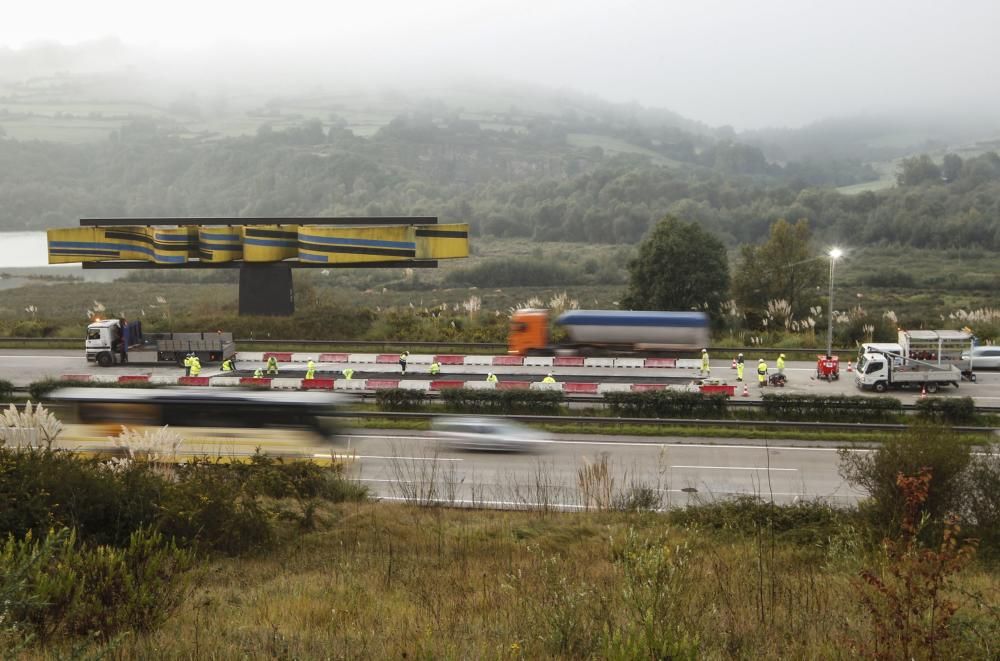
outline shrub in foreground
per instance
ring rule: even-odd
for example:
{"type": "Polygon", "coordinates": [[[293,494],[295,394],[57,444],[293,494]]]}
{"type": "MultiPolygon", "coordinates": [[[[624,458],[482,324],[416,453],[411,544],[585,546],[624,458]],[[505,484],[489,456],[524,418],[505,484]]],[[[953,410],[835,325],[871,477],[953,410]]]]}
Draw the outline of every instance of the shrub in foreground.
{"type": "Polygon", "coordinates": [[[558,414],[564,399],[562,391],[517,389],[505,390],[478,390],[466,388],[449,388],[441,391],[441,396],[448,411],[466,413],[548,415],[558,414]]]}
{"type": "Polygon", "coordinates": [[[718,419],[728,417],[727,396],[720,394],[705,395],[699,392],[661,390],[641,392],[611,392],[603,395],[611,413],[616,416],[639,418],[705,418],[718,419]]]}

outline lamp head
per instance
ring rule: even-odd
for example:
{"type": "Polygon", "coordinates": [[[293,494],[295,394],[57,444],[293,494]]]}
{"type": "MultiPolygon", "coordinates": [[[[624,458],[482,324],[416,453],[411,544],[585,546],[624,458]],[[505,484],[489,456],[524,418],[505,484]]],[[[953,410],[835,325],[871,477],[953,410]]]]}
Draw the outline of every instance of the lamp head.
{"type": "Polygon", "coordinates": [[[833,248],[829,250],[828,254],[832,259],[836,260],[843,255],[843,251],[838,248],[833,248]]]}

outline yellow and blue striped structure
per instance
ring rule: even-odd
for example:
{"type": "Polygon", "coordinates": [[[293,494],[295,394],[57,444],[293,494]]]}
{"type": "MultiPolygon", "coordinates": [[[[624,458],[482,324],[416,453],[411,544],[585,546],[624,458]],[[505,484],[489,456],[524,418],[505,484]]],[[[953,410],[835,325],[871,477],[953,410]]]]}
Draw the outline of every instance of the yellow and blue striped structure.
{"type": "Polygon", "coordinates": [[[388,224],[365,226],[362,221],[357,225],[301,224],[284,223],[235,225],[195,224],[173,227],[142,225],[91,226],[48,230],[49,263],[150,262],[158,265],[219,264],[230,262],[299,264],[303,265],[336,264],[372,264],[462,258],[469,256],[468,224],[388,224]]]}

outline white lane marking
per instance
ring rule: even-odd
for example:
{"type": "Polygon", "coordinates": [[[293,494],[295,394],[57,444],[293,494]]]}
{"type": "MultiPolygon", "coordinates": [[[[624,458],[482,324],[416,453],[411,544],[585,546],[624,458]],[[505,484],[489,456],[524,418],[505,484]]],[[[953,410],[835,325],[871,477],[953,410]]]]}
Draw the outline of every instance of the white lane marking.
{"type": "MultiPolygon", "coordinates": [[[[500,507],[531,508],[559,508],[573,510],[587,510],[587,506],[554,502],[528,502],[476,499],[425,499],[408,497],[376,495],[376,499],[380,500],[415,503],[423,505],[428,504],[481,507],[485,506],[500,507]]],[[[836,498],[848,500],[852,499],[857,500],[858,496],[834,494],[813,494],[782,492],[774,492],[771,496],[783,496],[787,497],[827,499],[836,498]]],[[[759,495],[740,491],[713,491],[706,495],[717,495],[721,494],[732,495],[759,495]]],[[[689,493],[680,489],[660,490],[671,493],[689,493]]],[[[668,509],[659,509],[660,513],[668,509]]]]}
{"type": "Polygon", "coordinates": [[[347,459],[393,459],[419,461],[439,461],[460,462],[465,460],[461,458],[429,457],[388,456],[374,455],[360,455],[344,454],[322,453],[314,453],[314,458],[327,458],[331,457],[347,459]]]}
{"type": "MultiPolygon", "coordinates": [[[[679,443],[671,443],[616,441],[595,441],[550,439],[544,440],[525,441],[530,443],[547,444],[597,445],[606,445],[628,447],[647,447],[656,448],[669,447],[692,448],[739,449],[812,451],[825,452],[838,452],[842,449],[851,452],[868,453],[873,449],[861,448],[826,448],[810,447],[719,444],[679,443]]],[[[375,439],[433,441],[439,440],[431,436],[404,436],[362,435],[352,434],[351,439],[375,439]]]]}
{"type": "Polygon", "coordinates": [[[716,466],[682,465],[673,465],[669,468],[684,469],[700,469],[723,470],[744,470],[755,471],[759,470],[776,471],[796,471],[800,470],[796,468],[755,467],[716,466]]]}

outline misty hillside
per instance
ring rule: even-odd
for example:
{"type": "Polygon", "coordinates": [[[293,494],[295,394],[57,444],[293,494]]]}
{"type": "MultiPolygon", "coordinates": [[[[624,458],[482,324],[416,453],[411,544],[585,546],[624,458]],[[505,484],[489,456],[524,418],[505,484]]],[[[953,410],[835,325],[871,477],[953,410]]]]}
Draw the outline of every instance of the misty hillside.
{"type": "Polygon", "coordinates": [[[980,129],[956,129],[931,143],[916,129],[890,147],[877,145],[902,127],[887,120],[826,122],[799,129],[737,134],[728,128],[713,129],[669,111],[608,102],[586,94],[510,83],[458,82],[433,88],[348,88],[263,81],[256,85],[182,82],[128,65],[101,72],[79,66],[52,72],[63,64],[87,62],[91,69],[127,54],[114,41],[95,45],[85,58],[69,57],[57,47],[36,52],[0,53],[6,77],[0,83],[0,229],[33,229],[73,225],[81,216],[129,216],[436,215],[447,221],[469,221],[475,234],[602,243],[635,243],[651,224],[668,213],[700,222],[731,244],[758,240],[776,218],[808,218],[821,238],[935,247],[1000,246],[997,157],[984,148],[943,157],[946,140],[966,138],[980,129]],[[905,156],[922,147],[940,150],[933,160],[867,162],[905,156]],[[832,188],[888,187],[877,193],[841,195],[832,188]]]}

